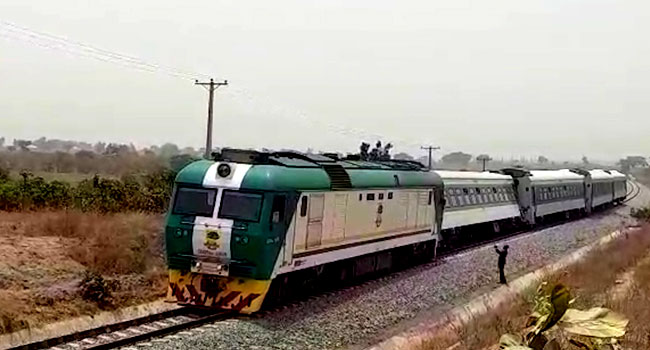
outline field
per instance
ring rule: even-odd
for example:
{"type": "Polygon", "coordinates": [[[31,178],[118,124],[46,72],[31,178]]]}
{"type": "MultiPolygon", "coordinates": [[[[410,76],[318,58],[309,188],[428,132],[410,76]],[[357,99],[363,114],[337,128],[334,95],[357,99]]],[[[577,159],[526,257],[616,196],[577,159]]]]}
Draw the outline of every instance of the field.
{"type": "MultiPolygon", "coordinates": [[[[624,349],[650,349],[650,325],[647,321],[650,317],[650,309],[639,305],[650,305],[650,226],[645,226],[639,234],[631,234],[626,238],[593,252],[583,261],[549,278],[549,285],[561,283],[567,286],[575,300],[572,307],[583,309],[600,306],[609,308],[624,315],[629,321],[628,330],[621,343],[624,349]]],[[[531,311],[534,294],[522,296],[507,306],[491,311],[463,328],[441,333],[421,350],[439,350],[452,348],[456,350],[498,349],[499,338],[505,333],[522,334],[531,311]]],[[[568,344],[566,339],[561,340],[562,349],[578,349],[568,344]]]]}
{"type": "Polygon", "coordinates": [[[90,315],[98,312],[146,302],[163,297],[166,290],[166,278],[163,253],[162,228],[163,214],[126,213],[112,214],[82,213],[77,211],[40,211],[36,212],[0,212],[0,316],[0,334],[80,315],[90,315]]]}

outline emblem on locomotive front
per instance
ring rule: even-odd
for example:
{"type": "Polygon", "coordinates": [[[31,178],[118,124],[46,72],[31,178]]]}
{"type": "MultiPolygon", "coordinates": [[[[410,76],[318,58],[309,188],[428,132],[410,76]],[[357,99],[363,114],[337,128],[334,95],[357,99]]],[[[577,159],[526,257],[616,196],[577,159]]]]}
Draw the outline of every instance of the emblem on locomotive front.
{"type": "Polygon", "coordinates": [[[220,246],[219,241],[220,235],[218,231],[206,231],[206,238],[204,243],[205,247],[209,249],[210,250],[215,250],[219,248],[220,246]]]}

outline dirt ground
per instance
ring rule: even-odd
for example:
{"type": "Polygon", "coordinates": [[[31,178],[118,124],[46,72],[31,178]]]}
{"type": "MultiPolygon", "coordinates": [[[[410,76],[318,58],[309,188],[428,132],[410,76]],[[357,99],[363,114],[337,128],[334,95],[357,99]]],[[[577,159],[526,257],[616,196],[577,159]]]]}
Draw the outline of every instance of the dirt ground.
{"type": "Polygon", "coordinates": [[[0,212],[0,334],[81,315],[91,315],[100,311],[132,305],[157,299],[165,295],[166,278],[163,255],[162,230],[163,217],[159,215],[133,214],[102,215],[76,212],[52,212],[8,213],[0,212]]]}

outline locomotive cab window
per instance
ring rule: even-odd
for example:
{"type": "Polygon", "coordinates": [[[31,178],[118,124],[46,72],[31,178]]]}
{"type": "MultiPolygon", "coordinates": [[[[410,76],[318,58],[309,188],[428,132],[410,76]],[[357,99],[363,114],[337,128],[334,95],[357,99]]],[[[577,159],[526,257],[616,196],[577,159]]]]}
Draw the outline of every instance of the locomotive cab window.
{"type": "Polygon", "coordinates": [[[228,219],[249,221],[258,222],[259,218],[262,201],[262,194],[244,192],[229,190],[223,190],[221,205],[219,212],[219,217],[228,219]]]}
{"type": "Polygon", "coordinates": [[[184,215],[202,216],[207,217],[212,217],[214,209],[217,190],[215,189],[200,189],[183,187],[179,187],[176,193],[174,204],[172,212],[175,214],[184,215]]]}
{"type": "Polygon", "coordinates": [[[433,196],[433,192],[431,191],[429,191],[428,194],[428,205],[431,205],[432,203],[433,196]]]}
{"type": "Polygon", "coordinates": [[[381,200],[385,199],[384,198],[384,194],[383,193],[379,193],[378,195],[378,199],[381,200]]]}
{"type": "Polygon", "coordinates": [[[370,201],[374,201],[375,199],[375,194],[373,193],[368,193],[366,196],[366,200],[370,201]]]}
{"type": "Polygon", "coordinates": [[[388,198],[389,200],[393,198],[393,192],[388,192],[388,198]]]}

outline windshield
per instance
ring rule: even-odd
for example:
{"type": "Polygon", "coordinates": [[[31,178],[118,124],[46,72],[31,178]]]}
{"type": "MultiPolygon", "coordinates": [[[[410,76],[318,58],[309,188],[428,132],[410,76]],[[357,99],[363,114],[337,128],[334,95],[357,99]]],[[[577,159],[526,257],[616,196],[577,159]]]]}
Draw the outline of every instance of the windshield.
{"type": "Polygon", "coordinates": [[[213,216],[215,201],[217,190],[209,189],[184,188],[182,187],[177,190],[173,211],[173,214],[188,215],[211,217],[213,216]]]}
{"type": "Polygon", "coordinates": [[[237,220],[254,221],[259,221],[260,210],[262,201],[262,194],[248,193],[228,190],[224,190],[219,213],[219,217],[237,220]]]}

